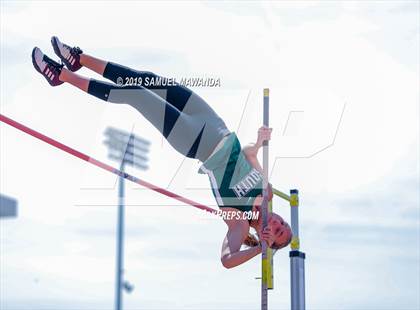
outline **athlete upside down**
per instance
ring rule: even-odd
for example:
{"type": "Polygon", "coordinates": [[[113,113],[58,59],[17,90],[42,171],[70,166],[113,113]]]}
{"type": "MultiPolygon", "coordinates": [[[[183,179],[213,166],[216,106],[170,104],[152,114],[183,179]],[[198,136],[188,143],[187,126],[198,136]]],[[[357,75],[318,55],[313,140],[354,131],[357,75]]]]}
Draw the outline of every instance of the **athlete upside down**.
{"type": "MultiPolygon", "coordinates": [[[[236,134],[228,130],[224,122],[204,100],[189,89],[173,82],[162,85],[151,83],[144,85],[124,85],[124,81],[159,79],[165,79],[150,72],[135,70],[90,56],[77,47],[71,47],[61,42],[54,36],[51,40],[54,51],[64,64],[59,64],[44,54],[36,46],[32,52],[32,61],[36,70],[43,75],[52,87],[66,82],[104,101],[115,103],[129,104],[141,113],[167,140],[178,152],[188,157],[198,159],[203,163],[198,172],[208,175],[212,190],[219,207],[225,214],[232,213],[241,215],[251,211],[259,213],[262,202],[263,174],[257,155],[263,143],[271,138],[271,128],[261,127],[258,131],[257,141],[242,148],[236,134]],[[86,67],[115,83],[110,83],[86,77],[73,73],[82,67],[86,67]]],[[[222,217],[229,228],[222,244],[221,261],[224,267],[231,268],[246,262],[261,252],[260,240],[265,240],[269,247],[277,250],[286,246],[290,243],[292,235],[289,225],[278,214],[270,213],[268,220],[268,226],[262,230],[262,217],[249,219],[244,216],[226,216],[222,217]],[[254,237],[250,232],[251,227],[256,231],[258,238],[254,237]],[[240,249],[243,244],[249,248],[240,249]]]]}

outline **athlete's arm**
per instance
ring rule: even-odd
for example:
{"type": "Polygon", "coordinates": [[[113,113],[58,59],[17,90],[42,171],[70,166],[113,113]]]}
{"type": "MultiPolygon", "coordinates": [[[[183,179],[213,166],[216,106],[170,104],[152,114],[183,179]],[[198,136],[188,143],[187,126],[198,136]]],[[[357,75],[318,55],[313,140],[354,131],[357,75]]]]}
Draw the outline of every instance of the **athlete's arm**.
{"type": "MultiPolygon", "coordinates": [[[[221,258],[222,265],[226,268],[232,268],[246,262],[262,252],[261,245],[248,248],[244,250],[240,250],[241,246],[249,232],[249,222],[245,220],[232,220],[227,222],[229,228],[225,238],[222,245],[221,258]]],[[[268,246],[272,245],[274,241],[274,235],[271,229],[268,225],[259,235],[259,237],[267,242],[268,246]]]]}
{"type": "Polygon", "coordinates": [[[262,147],[264,141],[268,141],[272,138],[271,137],[272,128],[269,128],[265,126],[263,126],[259,128],[257,142],[246,145],[242,150],[246,158],[254,168],[258,170],[259,172],[263,174],[263,170],[260,163],[259,162],[257,157],[259,149],[262,147]]]}
{"type": "Polygon", "coordinates": [[[261,253],[261,247],[260,245],[243,250],[240,250],[241,246],[247,235],[249,230],[249,225],[248,221],[244,220],[235,220],[234,219],[235,223],[228,223],[229,228],[225,238],[222,245],[221,258],[222,265],[226,268],[232,268],[237,266],[249,260],[257,255],[261,253]]]}

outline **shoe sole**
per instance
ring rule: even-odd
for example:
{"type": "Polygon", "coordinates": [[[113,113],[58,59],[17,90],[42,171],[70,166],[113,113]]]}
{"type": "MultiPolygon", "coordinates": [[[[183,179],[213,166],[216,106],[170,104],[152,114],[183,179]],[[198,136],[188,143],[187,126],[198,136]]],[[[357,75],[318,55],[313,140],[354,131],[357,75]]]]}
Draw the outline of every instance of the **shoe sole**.
{"type": "Polygon", "coordinates": [[[55,53],[65,65],[67,69],[73,72],[75,72],[79,70],[81,68],[78,68],[74,70],[72,67],[73,67],[61,54],[61,52],[59,48],[58,47],[58,42],[57,44],[58,38],[59,37],[53,36],[51,38],[51,43],[53,47],[53,49],[55,53]]]}
{"type": "MultiPolygon", "coordinates": [[[[33,65],[36,70],[37,71],[44,77],[51,86],[57,86],[63,84],[62,80],[61,82],[54,85],[51,81],[42,71],[37,64],[35,58],[35,51],[40,48],[34,47],[33,51],[31,56],[33,65]]],[[[41,53],[44,55],[42,52],[41,53]]]]}
{"type": "Polygon", "coordinates": [[[61,53],[58,47],[57,40],[59,39],[55,36],[54,36],[52,37],[51,38],[51,43],[53,47],[53,49],[55,53],[62,61],[66,63],[65,59],[61,55],[61,53]]]}
{"type": "Polygon", "coordinates": [[[32,62],[34,67],[37,71],[43,75],[44,75],[43,73],[37,64],[35,58],[35,51],[39,48],[35,47],[34,46],[32,53],[32,62]]]}

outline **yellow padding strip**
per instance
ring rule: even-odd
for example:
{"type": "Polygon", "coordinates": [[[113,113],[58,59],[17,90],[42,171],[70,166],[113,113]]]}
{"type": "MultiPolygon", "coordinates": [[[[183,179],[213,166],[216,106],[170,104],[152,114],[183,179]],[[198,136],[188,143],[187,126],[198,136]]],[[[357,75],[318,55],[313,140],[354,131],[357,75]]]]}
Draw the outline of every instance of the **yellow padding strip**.
{"type": "Polygon", "coordinates": [[[269,264],[269,260],[267,258],[262,260],[262,279],[263,283],[268,284],[268,272],[269,264]]]}
{"type": "Polygon", "coordinates": [[[300,243],[299,238],[295,237],[293,237],[290,246],[291,244],[291,248],[294,250],[298,250],[300,246],[300,243]]]}
{"type": "Polygon", "coordinates": [[[292,194],[290,197],[290,205],[293,207],[298,207],[299,205],[299,199],[297,194],[292,194]]]}
{"type": "Polygon", "coordinates": [[[268,267],[268,271],[267,278],[268,276],[267,288],[269,289],[273,289],[273,250],[270,248],[268,248],[267,251],[268,263],[269,261],[268,267]]]}

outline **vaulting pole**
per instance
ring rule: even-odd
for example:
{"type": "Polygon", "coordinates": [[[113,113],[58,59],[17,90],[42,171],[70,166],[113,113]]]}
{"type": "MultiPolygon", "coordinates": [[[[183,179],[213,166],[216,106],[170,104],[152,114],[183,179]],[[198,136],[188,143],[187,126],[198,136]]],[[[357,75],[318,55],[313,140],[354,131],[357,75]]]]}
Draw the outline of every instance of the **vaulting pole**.
{"type": "Polygon", "coordinates": [[[216,210],[204,205],[169,191],[145,181],[113,167],[95,159],[64,144],[30,128],[12,119],[0,114],[0,121],[5,123],[27,134],[45,142],[63,151],[100,168],[119,176],[164,195],[199,209],[215,214],[217,214],[216,210]]]}
{"type": "MultiPolygon", "coordinates": [[[[268,252],[268,247],[266,242],[262,240],[262,270],[261,293],[261,310],[268,310],[268,296],[269,272],[269,266],[271,262],[267,252],[268,252]]],[[[262,226],[263,230],[267,225],[268,219],[268,192],[267,194],[268,178],[269,152],[268,148],[269,144],[268,141],[263,141],[263,174],[264,178],[263,185],[264,190],[263,193],[263,201],[261,209],[262,221],[262,226]]],[[[265,87],[264,91],[263,110],[263,125],[269,128],[269,89],[265,87]]]]}
{"type": "MultiPolygon", "coordinates": [[[[267,288],[270,290],[274,289],[274,283],[273,272],[274,274],[273,267],[273,250],[270,248],[267,249],[267,254],[269,262],[268,267],[268,279],[267,288]]],[[[273,204],[271,199],[268,204],[268,214],[270,214],[271,213],[273,209],[273,204]]]]}

